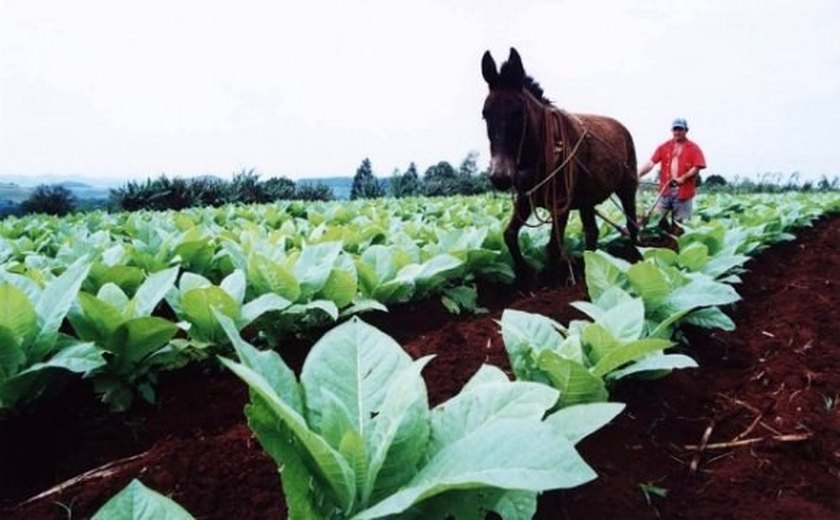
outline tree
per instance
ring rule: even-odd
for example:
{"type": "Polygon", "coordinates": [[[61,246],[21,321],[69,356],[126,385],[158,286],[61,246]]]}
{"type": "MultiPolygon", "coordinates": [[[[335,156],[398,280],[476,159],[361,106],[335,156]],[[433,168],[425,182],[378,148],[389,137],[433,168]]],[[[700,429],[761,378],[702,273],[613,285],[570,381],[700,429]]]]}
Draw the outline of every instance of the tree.
{"type": "Polygon", "coordinates": [[[405,173],[401,175],[396,169],[391,179],[391,193],[395,198],[408,197],[421,195],[424,191],[418,175],[415,163],[411,162],[405,173]]]}
{"type": "Polygon", "coordinates": [[[327,185],[319,183],[314,184],[308,183],[303,183],[298,185],[293,199],[309,201],[329,201],[334,199],[334,195],[332,189],[327,185]]]}
{"type": "Polygon", "coordinates": [[[707,177],[704,184],[708,187],[722,187],[727,185],[726,179],[720,175],[714,174],[707,177]]]}
{"type": "Polygon", "coordinates": [[[489,191],[491,187],[489,181],[489,173],[483,172],[479,173],[477,163],[478,152],[470,151],[459,167],[458,176],[458,193],[468,195],[483,193],[489,191]]]}
{"type": "Polygon", "coordinates": [[[63,216],[72,211],[75,207],[76,202],[75,197],[69,189],[60,185],[42,185],[36,187],[32,194],[26,200],[21,203],[21,211],[23,214],[28,213],[45,213],[51,215],[63,216]]]}
{"type": "Polygon", "coordinates": [[[290,200],[295,197],[296,185],[294,181],[284,177],[272,177],[264,182],[263,185],[264,190],[269,201],[282,200],[290,200]]]}
{"type": "Polygon", "coordinates": [[[458,174],[451,164],[445,161],[441,161],[435,165],[429,167],[424,174],[423,182],[425,195],[432,196],[450,196],[459,193],[459,178],[458,174]]]}
{"type": "Polygon", "coordinates": [[[353,179],[353,183],[351,189],[350,200],[365,198],[378,198],[385,195],[384,191],[373,174],[371,162],[368,158],[364,158],[353,179]]]}
{"type": "Polygon", "coordinates": [[[239,202],[249,204],[257,204],[269,202],[269,199],[263,185],[259,180],[259,176],[253,168],[249,170],[243,170],[234,176],[231,186],[232,202],[239,202]]]}

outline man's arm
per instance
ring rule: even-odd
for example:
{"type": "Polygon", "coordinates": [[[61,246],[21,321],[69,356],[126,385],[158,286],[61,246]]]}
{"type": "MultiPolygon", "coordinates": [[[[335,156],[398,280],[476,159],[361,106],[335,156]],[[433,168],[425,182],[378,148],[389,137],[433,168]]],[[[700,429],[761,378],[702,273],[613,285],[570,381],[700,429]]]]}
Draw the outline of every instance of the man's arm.
{"type": "Polygon", "coordinates": [[[704,157],[699,147],[693,147],[692,152],[692,160],[694,164],[685,174],[676,178],[677,184],[682,184],[691,179],[698,174],[700,170],[706,167],[704,157]]]}
{"type": "Polygon", "coordinates": [[[639,170],[638,173],[638,177],[641,177],[645,175],[652,170],[655,165],[655,163],[651,161],[649,161],[643,165],[639,170]]]}
{"type": "Polygon", "coordinates": [[[683,184],[692,178],[698,173],[700,168],[697,166],[693,166],[684,175],[676,177],[674,180],[679,184],[683,184]]]}

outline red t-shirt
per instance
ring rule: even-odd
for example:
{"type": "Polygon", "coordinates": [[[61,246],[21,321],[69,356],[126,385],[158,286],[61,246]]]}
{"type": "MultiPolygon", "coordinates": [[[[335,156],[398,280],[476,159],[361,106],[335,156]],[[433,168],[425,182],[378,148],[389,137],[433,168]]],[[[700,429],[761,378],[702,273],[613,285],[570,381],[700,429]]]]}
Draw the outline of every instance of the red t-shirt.
{"type": "MultiPolygon", "coordinates": [[[[660,145],[656,150],[651,158],[652,164],[660,163],[659,186],[661,192],[671,179],[671,166],[673,157],[677,160],[677,175],[682,176],[695,166],[701,169],[706,167],[704,156],[698,145],[687,139],[682,144],[682,150],[678,156],[674,157],[674,151],[677,143],[672,139],[660,145]]],[[[694,197],[696,189],[696,175],[680,186],[678,200],[686,200],[694,197]]]]}

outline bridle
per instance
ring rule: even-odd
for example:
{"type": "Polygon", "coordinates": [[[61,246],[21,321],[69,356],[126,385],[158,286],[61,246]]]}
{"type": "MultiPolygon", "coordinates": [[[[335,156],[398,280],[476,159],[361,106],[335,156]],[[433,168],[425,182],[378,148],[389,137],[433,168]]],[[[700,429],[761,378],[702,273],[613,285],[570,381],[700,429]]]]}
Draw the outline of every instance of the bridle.
{"type": "MultiPolygon", "coordinates": [[[[558,216],[570,212],[573,192],[577,178],[576,165],[580,164],[575,158],[585,138],[590,134],[589,129],[576,117],[555,107],[547,107],[528,91],[524,89],[520,95],[523,103],[523,122],[514,169],[514,185],[520,168],[526,135],[528,131],[529,121],[528,117],[530,112],[542,113],[543,127],[543,166],[547,174],[524,193],[529,202],[530,214],[536,215],[537,223],[533,225],[527,224],[527,214],[524,218],[520,215],[523,225],[534,228],[547,223],[555,223],[558,216]],[[564,170],[566,200],[562,210],[553,209],[557,194],[556,185],[557,175],[564,170]],[[582,130],[570,152],[564,153],[570,136],[569,119],[576,119],[582,130]],[[544,197],[542,206],[549,210],[553,220],[538,217],[536,196],[541,189],[544,197]],[[556,162],[555,155],[559,152],[563,159],[560,164],[549,171],[556,162]]],[[[555,230],[559,234],[558,226],[554,226],[555,230]]]]}

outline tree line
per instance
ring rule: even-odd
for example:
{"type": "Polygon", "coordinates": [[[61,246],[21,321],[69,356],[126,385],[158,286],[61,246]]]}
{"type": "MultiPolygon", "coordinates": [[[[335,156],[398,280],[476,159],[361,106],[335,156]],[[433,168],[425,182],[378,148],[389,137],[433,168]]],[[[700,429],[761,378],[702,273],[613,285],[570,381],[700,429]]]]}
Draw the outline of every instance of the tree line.
{"type": "Polygon", "coordinates": [[[368,158],[364,159],[354,175],[350,195],[350,199],[375,198],[389,196],[397,198],[417,196],[437,196],[470,195],[484,193],[492,189],[487,170],[479,171],[477,164],[477,153],[471,151],[456,170],[448,161],[441,161],[427,168],[422,177],[419,176],[415,163],[411,162],[405,172],[395,170],[388,179],[380,179],[374,175],[371,162],[368,158]]]}
{"type": "MultiPolygon", "coordinates": [[[[42,213],[61,216],[78,210],[105,209],[116,211],[161,210],[177,210],[191,207],[218,206],[231,203],[262,204],[281,200],[328,201],[337,198],[332,188],[317,182],[296,182],[285,177],[271,177],[263,180],[254,169],[242,170],[229,181],[211,176],[191,178],[169,177],[164,174],[144,181],[131,181],[110,191],[107,201],[78,200],[71,190],[61,185],[38,185],[28,198],[10,213],[21,215],[32,213],[42,213]]],[[[389,177],[383,178],[375,177],[370,159],[364,158],[353,177],[349,199],[386,197],[437,196],[483,193],[491,189],[487,170],[479,171],[477,164],[477,153],[471,151],[456,170],[447,160],[430,166],[421,177],[414,162],[403,172],[396,170],[389,177]]]]}
{"type": "MultiPolygon", "coordinates": [[[[229,181],[215,177],[185,178],[161,176],[143,181],[130,181],[118,188],[110,190],[108,200],[78,200],[70,189],[61,185],[38,185],[28,199],[15,207],[0,207],[0,218],[7,214],[42,213],[61,216],[76,211],[99,209],[121,211],[183,209],[191,207],[218,206],[231,203],[260,204],[281,200],[328,201],[337,198],[332,188],[324,184],[307,182],[296,183],[286,177],[272,177],[262,180],[254,169],[243,170],[229,181]]],[[[492,191],[488,170],[478,170],[476,152],[470,152],[456,169],[448,161],[441,161],[428,167],[421,177],[413,161],[403,173],[396,169],[389,177],[377,177],[368,158],[363,159],[352,179],[349,199],[393,197],[473,195],[492,191]]],[[[756,180],[749,177],[736,177],[731,182],[716,174],[711,175],[703,181],[703,190],[739,193],[777,193],[789,191],[836,191],[840,189],[840,178],[823,176],[819,181],[802,181],[797,171],[786,179],[779,173],[765,173],[756,180]]]]}

